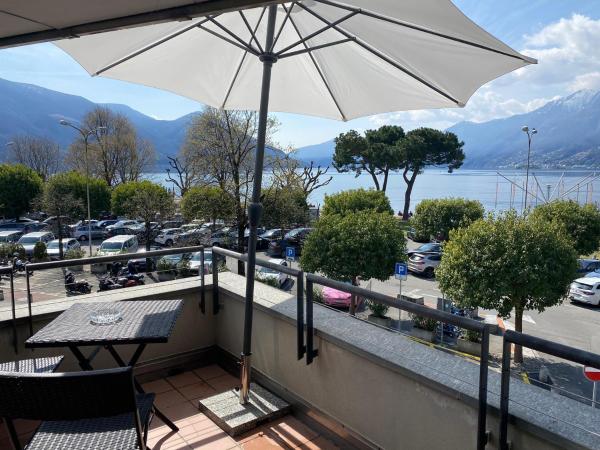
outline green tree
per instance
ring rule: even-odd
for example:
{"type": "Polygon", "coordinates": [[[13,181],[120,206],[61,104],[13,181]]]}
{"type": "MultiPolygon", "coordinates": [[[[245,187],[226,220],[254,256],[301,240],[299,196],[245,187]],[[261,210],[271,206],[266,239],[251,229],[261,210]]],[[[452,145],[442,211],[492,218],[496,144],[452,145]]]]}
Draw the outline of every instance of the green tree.
{"type": "Polygon", "coordinates": [[[367,190],[361,189],[343,191],[332,195],[326,195],[322,212],[323,216],[334,214],[346,214],[360,211],[369,210],[381,213],[387,213],[393,216],[393,212],[389,200],[383,191],[379,191],[371,189],[367,190]]]}
{"type": "Polygon", "coordinates": [[[18,218],[20,215],[30,211],[33,201],[40,193],[42,189],[42,180],[38,174],[32,169],[20,164],[0,164],[0,214],[7,218],[18,218]]]}
{"type": "Polygon", "coordinates": [[[263,210],[262,224],[268,228],[281,228],[285,229],[304,225],[308,222],[309,210],[304,191],[301,187],[293,188],[277,188],[273,187],[265,190],[262,198],[263,210]]]}
{"type": "Polygon", "coordinates": [[[408,221],[412,191],[417,177],[427,166],[447,166],[450,173],[461,166],[465,157],[463,150],[463,144],[453,132],[444,132],[429,128],[420,128],[408,132],[400,145],[402,149],[402,161],[400,165],[406,186],[403,213],[403,219],[408,221]]]}
{"type": "Polygon", "coordinates": [[[210,221],[214,223],[219,219],[224,220],[228,220],[235,217],[236,207],[235,199],[229,193],[217,186],[199,186],[190,188],[183,196],[181,203],[181,210],[183,215],[186,220],[200,219],[210,221]]]}
{"type": "Polygon", "coordinates": [[[358,178],[364,171],[372,177],[376,190],[386,191],[389,173],[401,169],[402,158],[401,144],[405,137],[404,130],[398,126],[389,126],[385,125],[376,130],[367,130],[364,136],[353,130],[339,135],[335,140],[335,152],[333,158],[333,166],[340,172],[354,172],[358,178]],[[379,180],[379,176],[383,176],[383,181],[379,180]]]}
{"type": "Polygon", "coordinates": [[[79,174],[61,173],[51,177],[45,185],[40,200],[40,206],[46,213],[56,216],[56,225],[53,230],[59,239],[59,258],[63,259],[63,247],[62,242],[63,236],[63,220],[64,216],[73,218],[85,216],[86,212],[84,202],[81,198],[77,198],[75,193],[80,191],[80,185],[79,174]]]}
{"type": "Polygon", "coordinates": [[[333,214],[322,216],[317,222],[315,228],[305,241],[300,261],[303,271],[320,272],[333,279],[351,281],[354,285],[358,285],[358,278],[369,279],[387,280],[394,272],[395,263],[406,259],[404,234],[399,225],[398,220],[390,214],[366,210],[343,215],[333,214]]]}
{"type": "Polygon", "coordinates": [[[79,218],[87,218],[87,205],[86,182],[89,182],[90,202],[90,211],[92,217],[96,217],[101,213],[110,210],[111,194],[110,189],[106,182],[100,179],[92,178],[87,178],[83,175],[75,171],[71,171],[55,175],[52,179],[56,179],[58,189],[62,192],[71,194],[70,199],[74,199],[77,203],[73,209],[73,214],[79,215],[79,218]]]}
{"type": "Polygon", "coordinates": [[[544,220],[557,222],[564,227],[568,235],[572,238],[576,252],[580,255],[587,255],[597,251],[600,246],[600,211],[596,205],[589,204],[583,205],[571,200],[557,200],[534,208],[532,212],[533,216],[544,220]]]}
{"type": "MultiPolygon", "coordinates": [[[[577,257],[570,239],[558,223],[539,220],[529,216],[519,216],[514,212],[508,212],[496,218],[491,216],[477,221],[466,228],[459,228],[451,232],[449,241],[445,245],[441,263],[435,274],[442,292],[463,307],[479,307],[496,310],[501,317],[509,318],[514,310],[516,331],[521,332],[523,328],[523,312],[529,310],[543,311],[547,308],[561,303],[576,273],[577,257]]],[[[515,349],[515,363],[523,362],[521,347],[515,349]]]]}
{"type": "Polygon", "coordinates": [[[175,207],[173,198],[166,188],[156,183],[147,180],[127,182],[117,186],[113,191],[112,202],[112,206],[114,214],[121,214],[144,221],[145,227],[145,244],[146,250],[150,250],[151,238],[151,224],[157,217],[166,218],[170,217],[174,213],[175,207]]]}
{"type": "Polygon", "coordinates": [[[451,230],[461,227],[466,227],[475,221],[484,217],[484,207],[479,201],[460,198],[448,198],[446,199],[436,199],[424,200],[419,203],[415,210],[415,215],[411,218],[411,223],[417,235],[427,237],[431,236],[444,241],[448,239],[451,230]]]}

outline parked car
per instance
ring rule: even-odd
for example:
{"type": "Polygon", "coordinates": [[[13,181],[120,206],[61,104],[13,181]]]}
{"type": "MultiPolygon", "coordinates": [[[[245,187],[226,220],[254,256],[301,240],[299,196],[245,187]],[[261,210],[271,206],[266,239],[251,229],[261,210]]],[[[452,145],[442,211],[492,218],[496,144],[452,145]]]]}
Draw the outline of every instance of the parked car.
{"type": "Polygon", "coordinates": [[[134,220],[120,220],[115,223],[111,225],[106,225],[106,230],[108,231],[114,228],[118,228],[135,226],[139,224],[138,221],[134,220]]]}
{"type": "Polygon", "coordinates": [[[130,227],[120,227],[118,228],[111,228],[106,230],[106,235],[107,237],[111,237],[123,235],[133,235],[137,236],[137,231],[130,227]]]}
{"type": "Polygon", "coordinates": [[[153,240],[158,244],[163,245],[168,247],[172,246],[178,242],[179,235],[181,232],[181,228],[168,228],[160,231],[156,238],[153,240]]]}
{"type": "MultiPolygon", "coordinates": [[[[41,223],[43,223],[52,226],[58,223],[58,216],[51,216],[47,218],[41,223]]],[[[71,217],[67,216],[60,216],[60,220],[62,225],[69,225],[73,223],[74,221],[71,217]]]]}
{"type": "Polygon", "coordinates": [[[199,245],[201,244],[206,233],[206,231],[200,228],[188,228],[182,228],[186,230],[179,234],[178,240],[178,244],[182,246],[186,246],[199,245]]]}
{"type": "MultiPolygon", "coordinates": [[[[201,252],[196,252],[192,254],[190,261],[190,270],[193,274],[198,275],[200,274],[201,260],[201,252]]],[[[213,255],[212,251],[208,250],[204,250],[204,274],[212,273],[213,267],[213,255]]]]}
{"type": "Polygon", "coordinates": [[[17,243],[22,245],[25,250],[26,255],[29,257],[33,255],[33,251],[35,246],[38,242],[42,242],[47,245],[51,241],[55,238],[52,232],[33,232],[24,235],[19,239],[17,243]]]}
{"type": "MultiPolygon", "coordinates": [[[[88,223],[88,220],[80,220],[78,221],[72,225],[71,224],[71,228],[75,229],[76,228],[82,226],[89,224],[88,223]]],[[[93,219],[89,222],[92,225],[97,225],[98,221],[93,219]]]]}
{"type": "Polygon", "coordinates": [[[146,253],[146,249],[142,247],[138,249],[136,253],[136,257],[129,260],[127,264],[132,263],[135,268],[138,272],[153,272],[156,268],[157,257],[151,257],[147,258],[144,254],[146,253]],[[149,259],[149,265],[147,264],[149,259]]]}
{"type": "Polygon", "coordinates": [[[136,253],[138,249],[138,241],[136,236],[132,235],[120,235],[104,240],[98,249],[97,254],[99,256],[107,256],[112,254],[129,253],[136,253]]]}
{"type": "Polygon", "coordinates": [[[442,244],[437,242],[431,242],[422,245],[413,250],[410,250],[406,253],[410,256],[416,253],[441,253],[442,251],[442,244]]]}
{"type": "Polygon", "coordinates": [[[271,240],[267,249],[267,254],[270,256],[275,256],[284,258],[286,254],[286,247],[294,247],[296,250],[296,256],[300,256],[304,243],[304,242],[312,230],[312,228],[297,228],[287,232],[282,240],[271,240]]]}
{"type": "Polygon", "coordinates": [[[26,233],[32,232],[32,228],[39,222],[31,221],[8,221],[0,224],[0,231],[7,230],[20,231],[24,234],[28,234],[26,233]]]}
{"type": "Polygon", "coordinates": [[[96,225],[102,228],[106,228],[108,226],[114,225],[118,222],[120,222],[116,219],[107,219],[103,220],[100,220],[96,225]]]}
{"type": "Polygon", "coordinates": [[[183,224],[184,223],[180,220],[172,220],[168,221],[165,221],[161,223],[161,229],[180,228],[183,224]]]}
{"type": "Polygon", "coordinates": [[[596,259],[578,259],[578,264],[577,273],[587,273],[591,272],[600,271],[600,260],[596,259]]]}
{"type": "MultiPolygon", "coordinates": [[[[47,248],[47,253],[49,257],[53,260],[59,260],[59,239],[54,239],[48,243],[47,248]]],[[[78,240],[74,238],[62,238],[63,250],[63,254],[70,250],[76,249],[80,248],[80,244],[78,240]]]]}
{"type": "Polygon", "coordinates": [[[571,301],[584,303],[596,306],[600,305],[600,277],[589,278],[580,278],[571,283],[568,296],[571,301]]]}
{"type": "Polygon", "coordinates": [[[30,234],[32,232],[45,231],[51,231],[51,227],[47,224],[42,222],[34,222],[36,223],[32,223],[28,224],[28,229],[30,234]]]}
{"type": "Polygon", "coordinates": [[[231,245],[232,238],[237,241],[237,233],[234,237],[231,233],[233,231],[231,227],[225,227],[210,234],[203,239],[203,244],[209,246],[222,247],[226,248],[231,245]]]}
{"type": "Polygon", "coordinates": [[[434,277],[436,268],[438,267],[441,261],[442,253],[414,253],[409,257],[408,262],[408,270],[414,273],[420,274],[429,278],[434,277]]]}
{"type": "Polygon", "coordinates": [[[323,303],[330,306],[335,307],[349,308],[351,304],[351,294],[347,292],[328,287],[323,287],[322,289],[323,303]]]}
{"type": "Polygon", "coordinates": [[[0,244],[13,243],[15,243],[22,237],[24,233],[22,231],[18,230],[3,230],[1,231],[0,232],[0,244]]]}
{"type": "Polygon", "coordinates": [[[91,232],[91,240],[98,239],[106,239],[107,235],[106,231],[102,228],[95,225],[91,225],[91,230],[88,225],[83,225],[76,227],[71,236],[80,241],[87,241],[91,232]]]}
{"type": "MultiPolygon", "coordinates": [[[[268,279],[277,280],[278,285],[281,289],[287,282],[288,284],[291,277],[287,274],[281,272],[270,268],[257,266],[256,273],[256,277],[260,279],[268,279]]],[[[283,259],[270,259],[269,262],[271,263],[280,265],[284,267],[288,267],[288,262],[283,259]]]]}
{"type": "Polygon", "coordinates": [[[266,249],[269,243],[274,240],[278,240],[282,239],[289,230],[279,228],[270,229],[265,231],[259,235],[258,243],[257,244],[257,248],[262,248],[266,249]]]}

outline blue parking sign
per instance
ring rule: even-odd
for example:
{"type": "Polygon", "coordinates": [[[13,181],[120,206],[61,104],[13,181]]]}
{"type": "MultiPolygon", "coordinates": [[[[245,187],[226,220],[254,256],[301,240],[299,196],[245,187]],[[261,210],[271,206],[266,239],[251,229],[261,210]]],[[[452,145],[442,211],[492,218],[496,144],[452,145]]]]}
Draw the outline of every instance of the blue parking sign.
{"type": "Polygon", "coordinates": [[[395,278],[400,279],[406,280],[408,272],[407,268],[407,264],[405,263],[398,262],[395,266],[395,278]]]}
{"type": "Polygon", "coordinates": [[[296,251],[295,247],[287,247],[286,250],[286,259],[291,260],[295,260],[296,252],[296,251]]]}

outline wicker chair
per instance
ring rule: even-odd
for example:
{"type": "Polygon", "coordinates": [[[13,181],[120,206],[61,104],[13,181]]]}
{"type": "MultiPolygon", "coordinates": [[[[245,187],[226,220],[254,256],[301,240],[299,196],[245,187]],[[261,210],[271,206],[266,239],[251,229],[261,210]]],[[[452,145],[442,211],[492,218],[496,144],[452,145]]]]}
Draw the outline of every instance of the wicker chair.
{"type": "Polygon", "coordinates": [[[52,357],[36,358],[0,363],[0,372],[34,373],[51,373],[55,371],[65,356],[54,356],[52,357]]]}
{"type": "Polygon", "coordinates": [[[66,373],[39,373],[33,374],[9,372],[0,372],[0,417],[5,419],[12,444],[19,450],[21,447],[12,425],[12,419],[42,420],[41,424],[27,446],[27,450],[50,449],[88,450],[95,449],[138,449],[145,450],[148,430],[154,398],[154,394],[136,394],[131,367],[104,370],[66,373]]]}

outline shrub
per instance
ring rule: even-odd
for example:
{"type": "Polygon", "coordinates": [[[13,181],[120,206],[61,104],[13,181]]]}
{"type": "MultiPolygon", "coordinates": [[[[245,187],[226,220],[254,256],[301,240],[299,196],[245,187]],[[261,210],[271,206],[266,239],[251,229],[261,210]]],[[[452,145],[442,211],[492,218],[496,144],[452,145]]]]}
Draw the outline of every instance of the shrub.
{"type": "Polygon", "coordinates": [[[33,260],[37,262],[45,261],[48,258],[46,246],[44,242],[38,241],[35,245],[33,251],[33,260]]]}
{"type": "Polygon", "coordinates": [[[324,217],[329,215],[336,214],[347,215],[345,214],[354,213],[362,211],[369,211],[394,215],[389,201],[384,192],[374,190],[356,189],[352,190],[343,191],[339,193],[325,196],[324,204],[321,215],[324,217]]]}
{"type": "Polygon", "coordinates": [[[468,226],[475,221],[483,218],[485,212],[482,204],[478,201],[459,198],[448,198],[446,199],[438,199],[424,200],[419,203],[415,210],[415,214],[411,219],[411,224],[415,231],[415,235],[421,238],[424,237],[428,238],[432,236],[436,239],[444,241],[448,239],[451,230],[458,228],[463,228],[468,226]]]}
{"type": "Polygon", "coordinates": [[[316,304],[317,303],[323,304],[324,302],[322,289],[317,287],[313,287],[313,300],[316,304]]]}
{"type": "Polygon", "coordinates": [[[279,283],[277,278],[270,277],[266,277],[258,275],[254,278],[258,281],[265,284],[276,288],[280,288],[279,283]]]}
{"type": "Polygon", "coordinates": [[[80,259],[84,257],[85,257],[85,252],[83,249],[79,248],[74,248],[69,250],[64,253],[64,259],[80,259]]]}
{"type": "Polygon", "coordinates": [[[190,261],[186,259],[182,259],[176,266],[178,278],[184,278],[189,277],[193,275],[190,269],[190,261]]]}
{"type": "Polygon", "coordinates": [[[20,244],[10,243],[0,245],[0,258],[7,260],[11,260],[17,252],[19,259],[26,259],[26,253],[24,247],[20,244]]]}
{"type": "Polygon", "coordinates": [[[156,268],[157,272],[162,273],[167,273],[176,274],[176,272],[177,266],[174,264],[163,258],[161,258],[158,262],[156,268]]]}
{"type": "Polygon", "coordinates": [[[428,331],[432,331],[432,332],[436,330],[439,322],[434,319],[416,315],[412,313],[409,315],[413,322],[414,327],[422,329],[428,331]]]}
{"type": "Polygon", "coordinates": [[[470,342],[479,343],[481,342],[481,336],[479,332],[471,330],[462,330],[464,331],[463,336],[465,340],[470,342]]]}
{"type": "Polygon", "coordinates": [[[385,317],[389,309],[389,306],[382,303],[380,303],[370,300],[367,299],[366,302],[367,307],[371,310],[373,315],[377,317],[385,317]]]}

